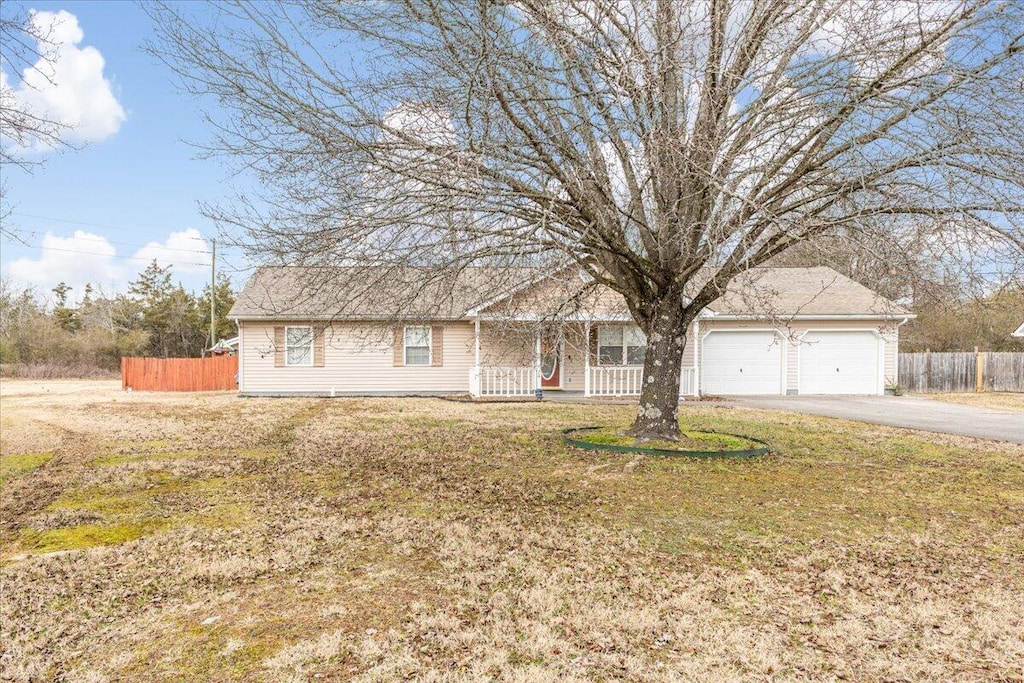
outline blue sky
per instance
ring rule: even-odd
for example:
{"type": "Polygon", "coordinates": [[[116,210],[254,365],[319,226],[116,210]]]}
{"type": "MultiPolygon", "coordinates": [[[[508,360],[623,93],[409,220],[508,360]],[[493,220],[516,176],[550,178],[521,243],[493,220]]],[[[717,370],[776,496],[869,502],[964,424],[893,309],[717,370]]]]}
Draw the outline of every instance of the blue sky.
{"type": "MultiPolygon", "coordinates": [[[[228,171],[216,160],[197,160],[197,150],[188,143],[208,138],[197,101],[177,90],[171,72],[141,48],[153,34],[148,16],[133,2],[23,2],[20,7],[45,12],[68,11],[74,18],[62,20],[61,27],[72,30],[76,19],[83,36],[67,57],[96,68],[98,61],[89,47],[99,51],[103,58],[102,76],[110,85],[106,93],[97,74],[75,92],[54,97],[64,105],[85,111],[80,134],[94,139],[79,150],[62,153],[31,153],[46,163],[29,175],[15,169],[4,169],[5,202],[13,211],[5,226],[16,229],[31,248],[6,239],[0,242],[0,272],[18,284],[32,285],[45,294],[63,278],[79,292],[87,280],[111,290],[120,290],[155,255],[162,264],[174,264],[175,277],[190,289],[200,289],[209,277],[209,239],[217,236],[214,224],[201,215],[196,202],[217,200],[230,192],[228,171]]],[[[240,285],[246,278],[240,256],[218,248],[218,265],[240,285]]],[[[7,73],[7,83],[17,89],[21,75],[7,73]]]]}

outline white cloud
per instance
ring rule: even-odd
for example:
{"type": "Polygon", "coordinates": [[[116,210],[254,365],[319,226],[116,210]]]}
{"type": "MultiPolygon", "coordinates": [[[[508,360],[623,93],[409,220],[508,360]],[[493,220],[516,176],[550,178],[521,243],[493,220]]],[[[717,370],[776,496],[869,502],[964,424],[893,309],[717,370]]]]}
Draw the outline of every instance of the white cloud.
{"type": "Polygon", "coordinates": [[[384,139],[392,143],[401,145],[401,134],[407,135],[414,140],[423,144],[438,145],[455,144],[457,139],[451,115],[441,107],[431,104],[407,102],[391,108],[383,117],[384,139]]]}
{"type": "Polygon", "coordinates": [[[174,272],[178,274],[206,272],[209,270],[209,261],[210,257],[207,243],[202,238],[198,230],[190,227],[182,231],[172,232],[164,242],[153,241],[148,243],[133,255],[134,259],[156,260],[161,267],[173,266],[174,272]]]}
{"type": "Polygon", "coordinates": [[[117,252],[115,248],[105,237],[77,229],[72,237],[62,237],[48,233],[43,237],[39,258],[21,257],[7,264],[7,274],[14,280],[37,286],[45,292],[62,280],[73,288],[72,297],[78,299],[86,283],[106,285],[122,280],[124,274],[119,266],[112,262],[117,252]]]}
{"type": "MultiPolygon", "coordinates": [[[[835,14],[816,31],[809,42],[810,51],[829,55],[843,54],[856,64],[861,78],[875,78],[907,53],[919,48],[923,40],[962,8],[962,3],[956,0],[911,0],[882,4],[868,0],[842,0],[837,5],[835,14]]],[[[913,67],[905,68],[908,73],[924,74],[932,72],[942,64],[946,47],[945,42],[939,42],[919,57],[913,67]]]]}
{"type": "Polygon", "coordinates": [[[203,283],[209,275],[209,259],[208,246],[195,228],[172,232],[164,241],[151,241],[131,255],[118,254],[116,245],[103,236],[77,229],[71,236],[62,236],[47,232],[43,237],[38,256],[24,256],[3,264],[2,275],[22,284],[35,286],[44,294],[62,280],[73,288],[71,298],[78,301],[86,283],[100,286],[109,293],[126,291],[128,283],[154,259],[163,267],[171,266],[172,281],[185,283],[189,287],[203,283]]]}
{"type": "MultiPolygon", "coordinates": [[[[0,72],[0,87],[4,92],[4,99],[47,119],[57,121],[69,127],[63,136],[67,141],[83,143],[100,141],[116,133],[126,118],[126,113],[114,94],[112,84],[103,74],[105,60],[100,51],[92,46],[78,47],[85,37],[76,16],[64,10],[53,12],[32,10],[29,19],[36,34],[49,40],[39,42],[37,48],[41,58],[21,74],[21,82],[14,88],[8,83],[6,75],[0,72]]],[[[40,147],[35,151],[47,151],[40,147]]]]}

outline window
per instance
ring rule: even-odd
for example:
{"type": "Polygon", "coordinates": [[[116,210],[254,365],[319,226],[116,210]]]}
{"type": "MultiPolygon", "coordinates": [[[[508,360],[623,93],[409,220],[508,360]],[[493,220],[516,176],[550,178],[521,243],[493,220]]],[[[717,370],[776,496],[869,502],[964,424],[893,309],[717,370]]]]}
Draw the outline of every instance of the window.
{"type": "Polygon", "coordinates": [[[405,365],[431,365],[431,330],[430,326],[414,327],[409,326],[404,328],[404,359],[405,365]]]}
{"type": "Polygon", "coordinates": [[[306,326],[286,327],[285,348],[286,366],[311,366],[313,362],[313,338],[312,327],[306,326]]]}
{"type": "Polygon", "coordinates": [[[603,326],[598,328],[599,362],[600,365],[619,365],[623,364],[623,327],[609,327],[603,326]]]}
{"type": "Polygon", "coordinates": [[[637,327],[627,327],[624,331],[625,338],[626,360],[626,365],[643,365],[645,359],[647,342],[645,333],[637,327]]]}
{"type": "Polygon", "coordinates": [[[643,365],[646,351],[646,338],[644,334],[638,327],[610,326],[600,326],[598,330],[598,365],[643,365]]]}

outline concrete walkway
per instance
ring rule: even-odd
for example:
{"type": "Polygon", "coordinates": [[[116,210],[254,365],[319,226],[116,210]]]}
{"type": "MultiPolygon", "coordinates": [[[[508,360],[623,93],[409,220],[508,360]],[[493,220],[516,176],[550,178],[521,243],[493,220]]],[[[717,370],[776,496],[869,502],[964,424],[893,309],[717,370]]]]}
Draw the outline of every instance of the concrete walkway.
{"type": "Polygon", "coordinates": [[[947,403],[917,396],[753,396],[730,398],[728,402],[748,407],[806,413],[890,426],[1024,444],[1024,412],[947,403]]]}

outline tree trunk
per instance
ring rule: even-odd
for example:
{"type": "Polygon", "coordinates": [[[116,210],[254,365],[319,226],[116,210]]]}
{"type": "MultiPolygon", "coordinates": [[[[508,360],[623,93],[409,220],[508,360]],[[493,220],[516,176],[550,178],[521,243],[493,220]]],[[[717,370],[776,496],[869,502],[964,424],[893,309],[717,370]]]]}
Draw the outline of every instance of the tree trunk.
{"type": "Polygon", "coordinates": [[[678,413],[682,353],[686,343],[687,325],[677,303],[673,302],[668,305],[657,306],[655,314],[646,326],[647,346],[644,367],[644,375],[637,416],[629,433],[641,440],[660,439],[675,440],[679,438],[678,413]]]}

